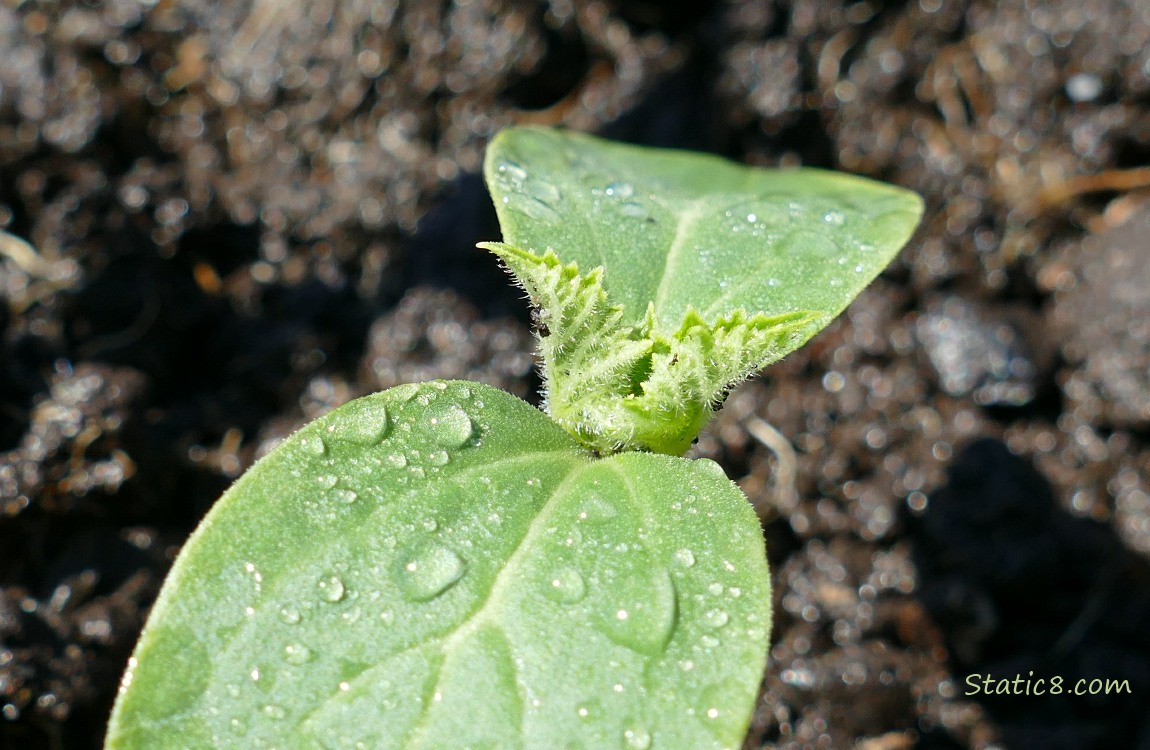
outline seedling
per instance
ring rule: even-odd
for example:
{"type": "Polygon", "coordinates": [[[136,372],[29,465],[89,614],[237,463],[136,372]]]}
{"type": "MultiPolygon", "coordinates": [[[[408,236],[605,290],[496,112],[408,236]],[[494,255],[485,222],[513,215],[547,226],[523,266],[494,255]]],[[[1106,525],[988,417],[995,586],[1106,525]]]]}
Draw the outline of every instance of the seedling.
{"type": "Polygon", "coordinates": [[[760,526],[746,499],[715,462],[680,458],[731,386],[795,349],[834,318],[894,256],[918,222],[922,202],[911,192],[822,170],[755,170],[710,156],[626,146],[571,133],[525,127],[500,133],[488,150],[485,171],[503,229],[504,243],[486,243],[525,288],[534,306],[546,388],[546,413],[487,385],[456,381],[404,385],[350,402],[303,428],[254,465],[216,504],[176,560],[128,667],[107,738],[108,748],[692,748],[736,748],[746,731],[764,666],[770,627],[769,581],[760,526]]]}

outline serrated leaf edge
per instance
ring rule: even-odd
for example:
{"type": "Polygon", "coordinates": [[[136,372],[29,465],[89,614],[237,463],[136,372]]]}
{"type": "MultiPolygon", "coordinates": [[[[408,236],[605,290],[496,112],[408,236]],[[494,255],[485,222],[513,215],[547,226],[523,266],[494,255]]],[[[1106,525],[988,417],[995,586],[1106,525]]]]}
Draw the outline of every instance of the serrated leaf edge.
{"type": "Polygon", "coordinates": [[[600,455],[639,449],[680,456],[705,425],[730,388],[798,347],[828,320],[825,312],[799,311],[773,316],[738,308],[709,322],[693,306],[688,308],[677,330],[668,335],[656,329],[654,302],[650,302],[642,325],[625,324],[623,306],[612,304],[603,285],[605,270],[601,265],[583,274],[575,263],[564,263],[550,247],[540,254],[497,241],[478,244],[495,254],[530,299],[536,324],[536,336],[543,366],[545,410],[582,444],[600,455]]]}

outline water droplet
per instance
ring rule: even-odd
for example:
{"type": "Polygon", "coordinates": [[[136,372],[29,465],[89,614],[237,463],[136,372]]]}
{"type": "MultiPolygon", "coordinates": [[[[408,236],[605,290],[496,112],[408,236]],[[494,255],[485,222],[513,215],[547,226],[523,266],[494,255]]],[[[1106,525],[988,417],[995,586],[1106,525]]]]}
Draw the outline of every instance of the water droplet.
{"type": "Polygon", "coordinates": [[[772,277],[768,279],[768,285],[772,287],[776,287],[781,285],[781,281],[776,278],[772,277]]]}
{"type": "Polygon", "coordinates": [[[649,215],[647,210],[642,204],[632,201],[627,201],[620,205],[619,210],[623,215],[634,218],[645,218],[649,215]]]}
{"type": "Polygon", "coordinates": [[[427,459],[430,464],[434,466],[444,466],[449,463],[449,454],[445,451],[434,451],[427,454],[427,459]]]}
{"type": "Polygon", "coordinates": [[[705,635],[700,638],[701,644],[706,648],[713,648],[717,647],[720,643],[719,639],[713,636],[705,635]]]}
{"type": "Polygon", "coordinates": [[[561,192],[557,185],[548,181],[538,180],[534,180],[524,185],[524,192],[534,197],[549,207],[549,208],[560,201],[561,197],[561,192]]]}
{"type": "Polygon", "coordinates": [[[726,480],[728,479],[725,472],[719,464],[712,460],[707,458],[700,458],[695,461],[696,466],[700,469],[705,471],[713,476],[726,480]]]}
{"type": "Polygon", "coordinates": [[[634,193],[634,189],[631,184],[623,182],[613,182],[606,187],[604,192],[608,196],[624,199],[632,197],[634,193]]]}
{"type": "Polygon", "coordinates": [[[326,445],[323,439],[319,437],[310,437],[301,439],[300,444],[305,451],[314,455],[323,455],[326,451],[326,445]]]}
{"type": "Polygon", "coordinates": [[[586,586],[582,576],[577,570],[566,568],[555,573],[548,581],[544,592],[546,596],[554,601],[565,604],[574,604],[583,599],[586,593],[586,586]]]}
{"type": "Polygon", "coordinates": [[[407,459],[405,455],[401,453],[395,453],[387,456],[386,460],[393,468],[401,469],[407,466],[407,459]]]}
{"type": "Polygon", "coordinates": [[[748,213],[745,220],[749,223],[756,223],[758,220],[758,216],[754,213],[748,213]]]}
{"type": "Polygon", "coordinates": [[[333,488],[338,482],[338,477],[331,475],[323,475],[316,478],[321,487],[328,489],[333,488]]]}
{"type": "Polygon", "coordinates": [[[724,610],[716,609],[712,609],[705,613],[704,617],[704,621],[708,627],[715,628],[721,628],[727,624],[729,620],[729,616],[724,610]]]}
{"type": "Polygon", "coordinates": [[[845,224],[846,220],[845,214],[841,211],[832,209],[826,212],[823,217],[824,222],[833,226],[841,226],[845,224]]]}
{"type": "Polygon", "coordinates": [[[279,612],[279,618],[283,623],[291,625],[298,624],[302,619],[301,614],[297,608],[284,606],[279,612]]]}
{"type": "Polygon", "coordinates": [[[636,726],[631,722],[627,722],[633,726],[624,730],[623,735],[626,747],[638,750],[648,750],[651,745],[651,733],[644,727],[640,726],[636,726]]]}
{"type": "Polygon", "coordinates": [[[330,493],[333,498],[342,503],[347,504],[353,504],[358,498],[358,493],[349,489],[335,489],[330,493]]]}
{"type": "Polygon", "coordinates": [[[433,518],[427,518],[422,522],[422,526],[425,530],[429,532],[433,532],[438,529],[438,525],[437,521],[433,518]]]}
{"type": "Polygon", "coordinates": [[[474,426],[470,418],[464,410],[457,405],[452,404],[433,413],[428,422],[432,439],[440,446],[444,448],[459,448],[472,437],[474,426]]]}
{"type": "Polygon", "coordinates": [[[406,383],[394,387],[385,392],[395,398],[398,402],[403,403],[410,402],[420,391],[420,385],[413,383],[406,383]]]}
{"type": "Polygon", "coordinates": [[[526,180],[528,176],[526,170],[514,162],[504,161],[499,164],[497,168],[498,173],[507,177],[516,182],[522,182],[526,180]]]}
{"type": "Polygon", "coordinates": [[[595,719],[603,717],[601,707],[597,701],[590,700],[577,705],[576,710],[577,716],[582,719],[595,719]]]}
{"type": "Polygon", "coordinates": [[[704,724],[724,743],[738,744],[738,737],[730,736],[734,727],[728,722],[730,707],[740,705],[736,694],[737,684],[726,685],[722,683],[715,683],[703,689],[700,694],[699,714],[704,724]]]}
{"type": "Polygon", "coordinates": [[[689,548],[683,548],[676,551],[673,556],[675,561],[680,565],[684,567],[692,567],[696,561],[694,554],[689,548]]]}
{"type": "Polygon", "coordinates": [[[524,195],[518,197],[512,207],[529,217],[536,220],[553,223],[559,222],[561,218],[557,211],[544,201],[531,196],[524,195]]]}
{"type": "Polygon", "coordinates": [[[656,572],[649,578],[638,576],[615,582],[611,594],[620,605],[608,610],[599,617],[598,624],[603,632],[614,641],[639,653],[652,656],[662,653],[670,639],[676,623],[678,607],[675,591],[668,573],[662,570],[656,572]]]}
{"type": "Polygon", "coordinates": [[[592,495],[585,499],[580,508],[578,519],[582,521],[602,522],[611,520],[618,514],[618,510],[608,501],[597,495],[592,495]]]}
{"type": "Polygon", "coordinates": [[[857,264],[854,269],[855,273],[862,273],[864,269],[863,265],[861,264],[857,264]]]}
{"type": "Polygon", "coordinates": [[[344,584],[340,578],[336,576],[330,576],[319,581],[318,586],[321,592],[321,596],[326,602],[335,603],[341,601],[344,597],[346,592],[344,584]]]}
{"type": "Polygon", "coordinates": [[[296,665],[301,665],[311,660],[313,656],[311,649],[302,644],[290,644],[284,648],[285,659],[289,664],[296,665]]]}
{"type": "Polygon", "coordinates": [[[714,582],[708,585],[708,591],[711,595],[716,596],[723,594],[723,585],[717,582],[714,582]]]}
{"type": "Polygon", "coordinates": [[[279,706],[273,704],[269,704],[262,707],[261,711],[264,716],[273,720],[283,720],[286,716],[286,710],[279,706]]]}
{"type": "Polygon", "coordinates": [[[399,557],[394,568],[394,578],[404,597],[412,601],[428,601],[445,592],[463,577],[466,571],[466,564],[455,552],[441,545],[434,545],[420,549],[416,554],[399,557]]]}
{"type": "Polygon", "coordinates": [[[373,402],[366,408],[362,408],[342,419],[338,425],[338,435],[343,438],[364,445],[376,445],[386,437],[390,427],[390,416],[384,405],[378,402],[373,402]]]}

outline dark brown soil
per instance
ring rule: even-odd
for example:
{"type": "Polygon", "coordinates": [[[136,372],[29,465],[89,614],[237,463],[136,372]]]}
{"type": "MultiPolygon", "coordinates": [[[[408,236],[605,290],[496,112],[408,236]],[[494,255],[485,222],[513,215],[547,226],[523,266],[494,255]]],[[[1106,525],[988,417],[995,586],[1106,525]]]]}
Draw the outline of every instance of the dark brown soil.
{"type": "Polygon", "coordinates": [[[918,189],[928,201],[925,223],[897,262],[843,317],[801,351],[735,392],[694,451],[718,459],[762,512],[776,587],[775,647],[747,748],[1150,748],[1150,200],[1150,9],[1116,0],[1037,2],[614,2],[241,2],[31,1],[0,5],[0,227],[33,243],[39,256],[0,247],[0,748],[97,748],[123,665],[175,550],[221,491],[265,449],[306,420],[357,395],[406,381],[467,376],[531,398],[537,389],[525,308],[491,258],[472,247],[499,234],[478,170],[487,139],[513,121],[559,124],[641,143],[714,151],[752,164],[833,166],[918,189]],[[1129,680],[1130,694],[968,695],[968,676],[1025,677],[1129,680]],[[751,436],[770,423],[796,447],[793,467],[751,436]]]}

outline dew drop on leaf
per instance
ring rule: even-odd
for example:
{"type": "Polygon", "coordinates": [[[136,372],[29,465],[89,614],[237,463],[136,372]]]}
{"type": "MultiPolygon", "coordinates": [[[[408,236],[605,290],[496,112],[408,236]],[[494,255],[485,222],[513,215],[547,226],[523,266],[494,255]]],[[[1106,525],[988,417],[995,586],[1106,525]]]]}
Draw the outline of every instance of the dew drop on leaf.
{"type": "Polygon", "coordinates": [[[585,702],[581,703],[576,706],[576,715],[582,719],[597,719],[601,718],[602,712],[601,708],[596,700],[590,700],[585,702]]]}
{"type": "Polygon", "coordinates": [[[537,198],[550,206],[554,206],[562,203],[562,193],[558,185],[545,179],[543,180],[534,180],[528,183],[528,191],[537,198]]]}
{"type": "Polygon", "coordinates": [[[714,683],[701,690],[698,714],[706,726],[721,740],[728,741],[732,738],[726,737],[732,732],[729,722],[731,706],[740,704],[733,687],[722,683],[714,683]]]}
{"type": "Polygon", "coordinates": [[[619,209],[621,214],[634,218],[646,218],[649,214],[646,208],[640,203],[633,201],[627,201],[620,205],[619,209]]]}
{"type": "Polygon", "coordinates": [[[338,482],[338,477],[331,475],[322,475],[317,477],[317,481],[321,487],[328,489],[333,488],[338,482]]]}
{"type": "Polygon", "coordinates": [[[410,402],[419,393],[420,389],[419,384],[411,383],[406,383],[388,390],[387,393],[392,396],[398,401],[402,403],[410,402]]]}
{"type": "Polygon", "coordinates": [[[611,592],[618,605],[607,610],[598,618],[598,626],[611,640],[644,655],[654,656],[662,653],[670,639],[676,624],[678,607],[675,590],[669,575],[666,571],[659,571],[645,580],[634,580],[620,581],[611,592]]]}
{"type": "Polygon", "coordinates": [[[343,581],[337,576],[330,576],[320,580],[318,584],[321,594],[321,598],[327,602],[334,603],[341,601],[344,597],[346,592],[343,581]]]}
{"type": "Polygon", "coordinates": [[[325,454],[327,449],[324,440],[317,436],[315,437],[303,438],[300,443],[301,447],[306,451],[314,455],[321,455],[325,454]]]}
{"type": "Polygon", "coordinates": [[[291,625],[297,624],[302,620],[300,611],[293,607],[287,607],[285,606],[279,610],[279,618],[283,623],[291,625]]]}
{"type": "Polygon", "coordinates": [[[606,187],[604,192],[607,196],[625,199],[632,197],[634,193],[634,188],[630,183],[620,182],[613,182],[606,187]]]}
{"type": "Polygon", "coordinates": [[[628,728],[624,730],[623,737],[626,747],[636,750],[648,750],[651,746],[651,734],[645,727],[628,722],[628,728]]]}
{"type": "Polygon", "coordinates": [[[375,403],[368,409],[364,409],[351,415],[346,419],[338,423],[336,433],[339,437],[365,445],[376,445],[386,437],[390,426],[390,416],[383,404],[375,403]]]}
{"type": "Polygon", "coordinates": [[[720,628],[726,625],[729,620],[729,616],[724,610],[718,609],[712,609],[705,613],[704,617],[704,621],[707,626],[711,628],[720,628]]]}
{"type": "Polygon", "coordinates": [[[331,496],[341,503],[348,504],[354,503],[358,498],[358,493],[349,489],[337,489],[330,492],[331,496]]]}
{"type": "Polygon", "coordinates": [[[447,465],[450,459],[449,454],[445,451],[440,450],[430,452],[427,456],[428,463],[434,466],[441,467],[447,465]]]}
{"type": "Polygon", "coordinates": [[[290,644],[284,648],[285,659],[289,664],[296,665],[301,665],[311,660],[313,656],[311,649],[302,644],[290,644]]]}
{"type": "Polygon", "coordinates": [[[262,714],[266,717],[273,720],[283,720],[286,716],[286,711],[280,706],[273,704],[267,704],[261,710],[262,714]]]}
{"type": "Polygon", "coordinates": [[[397,469],[401,469],[407,466],[407,457],[401,453],[394,453],[389,455],[385,458],[388,464],[397,469]]]}
{"type": "Polygon", "coordinates": [[[498,165],[497,170],[499,174],[505,176],[513,181],[521,183],[527,179],[527,172],[519,165],[510,161],[503,161],[498,165]]]}
{"type": "Polygon", "coordinates": [[[468,414],[459,406],[452,404],[433,413],[428,420],[429,432],[434,442],[442,448],[459,448],[472,437],[474,426],[468,414]]]}
{"type": "Polygon", "coordinates": [[[843,226],[846,222],[846,216],[842,211],[836,210],[829,210],[824,214],[823,219],[827,224],[834,226],[843,226]]]}
{"type": "Polygon", "coordinates": [[[700,458],[695,461],[701,469],[705,469],[709,473],[715,476],[723,479],[727,479],[726,473],[719,464],[712,460],[707,458],[700,458]]]}
{"type": "Polygon", "coordinates": [[[692,567],[696,561],[694,554],[689,548],[683,548],[676,551],[673,556],[676,563],[684,567],[692,567]]]}
{"type": "Polygon", "coordinates": [[[453,551],[443,545],[433,545],[420,549],[416,554],[399,557],[393,570],[394,579],[404,597],[411,601],[428,601],[438,596],[449,589],[463,577],[466,571],[466,563],[453,551]]]}
{"type": "Polygon", "coordinates": [[[520,196],[511,206],[530,218],[546,222],[556,222],[560,221],[560,215],[547,203],[539,199],[532,196],[520,196]]]}
{"type": "Polygon", "coordinates": [[[573,604],[582,600],[586,594],[586,585],[582,576],[578,571],[571,568],[565,568],[558,571],[550,577],[544,590],[545,595],[554,601],[565,604],[573,604]]]}
{"type": "Polygon", "coordinates": [[[607,521],[613,518],[618,514],[618,510],[608,501],[597,495],[589,495],[581,505],[578,515],[579,521],[587,521],[598,522],[607,521]]]}

